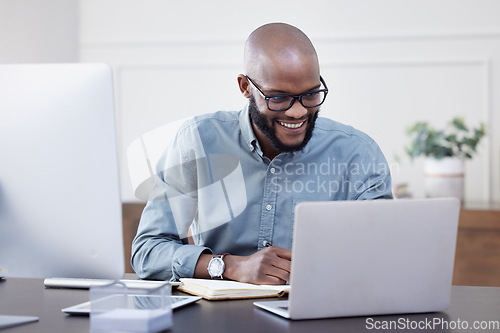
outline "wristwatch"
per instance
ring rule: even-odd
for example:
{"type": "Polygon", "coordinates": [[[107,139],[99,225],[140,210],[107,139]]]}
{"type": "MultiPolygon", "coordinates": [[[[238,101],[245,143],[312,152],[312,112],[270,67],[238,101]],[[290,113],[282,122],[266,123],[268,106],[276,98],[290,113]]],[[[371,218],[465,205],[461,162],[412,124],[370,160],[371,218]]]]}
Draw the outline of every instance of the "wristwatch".
{"type": "Polygon", "coordinates": [[[225,264],[223,259],[226,254],[220,254],[222,255],[217,255],[213,256],[208,265],[208,272],[212,279],[223,279],[223,275],[225,268],[225,264]]]}

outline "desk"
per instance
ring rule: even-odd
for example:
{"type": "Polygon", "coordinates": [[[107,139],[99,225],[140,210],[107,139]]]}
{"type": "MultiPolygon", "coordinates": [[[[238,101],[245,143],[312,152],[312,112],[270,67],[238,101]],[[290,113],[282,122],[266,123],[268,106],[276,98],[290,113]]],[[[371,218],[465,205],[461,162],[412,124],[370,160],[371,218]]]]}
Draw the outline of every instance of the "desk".
{"type": "MultiPolygon", "coordinates": [[[[174,311],[174,327],[168,332],[235,332],[239,333],[252,332],[305,332],[309,333],[320,332],[351,332],[378,331],[366,329],[366,317],[297,321],[290,321],[268,313],[253,306],[253,300],[211,301],[202,300],[197,303],[174,311]]],[[[41,279],[27,279],[10,278],[0,282],[0,314],[39,316],[39,322],[26,324],[1,331],[6,333],[25,332],[69,332],[73,333],[89,331],[89,318],[63,314],[60,310],[65,307],[87,301],[89,296],[88,290],[53,289],[45,289],[41,279]]],[[[453,286],[452,291],[451,307],[443,313],[371,317],[375,320],[380,321],[397,320],[401,318],[407,318],[412,321],[423,321],[434,318],[441,318],[449,322],[458,320],[472,324],[476,321],[500,321],[500,287],[473,287],[453,286]]],[[[428,332],[470,332],[474,330],[454,329],[444,330],[440,329],[428,330],[428,332]]],[[[407,332],[426,332],[426,330],[411,329],[407,332]]],[[[495,330],[481,330],[485,332],[499,332],[500,327],[495,330]]]]}

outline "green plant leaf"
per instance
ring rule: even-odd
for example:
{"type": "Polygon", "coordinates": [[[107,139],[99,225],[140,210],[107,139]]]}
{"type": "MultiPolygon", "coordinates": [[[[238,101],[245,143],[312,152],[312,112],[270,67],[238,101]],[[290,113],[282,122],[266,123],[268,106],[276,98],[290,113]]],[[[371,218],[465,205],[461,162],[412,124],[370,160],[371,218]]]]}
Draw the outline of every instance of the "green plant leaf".
{"type": "Polygon", "coordinates": [[[406,127],[406,132],[409,139],[409,143],[405,148],[406,153],[413,159],[419,156],[423,156],[439,158],[455,156],[465,158],[471,158],[476,151],[477,146],[486,133],[486,127],[483,122],[476,128],[469,130],[465,123],[464,118],[458,117],[454,117],[447,128],[442,130],[437,130],[427,122],[423,121],[418,121],[413,124],[406,127]]]}

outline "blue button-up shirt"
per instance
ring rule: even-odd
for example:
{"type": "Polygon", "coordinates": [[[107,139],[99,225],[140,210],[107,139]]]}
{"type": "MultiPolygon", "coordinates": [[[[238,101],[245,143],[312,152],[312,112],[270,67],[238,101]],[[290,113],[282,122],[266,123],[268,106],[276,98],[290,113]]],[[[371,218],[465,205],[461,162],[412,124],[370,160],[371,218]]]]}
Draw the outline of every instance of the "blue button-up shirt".
{"type": "Polygon", "coordinates": [[[272,160],[264,156],[252,128],[247,107],[238,112],[219,112],[196,117],[184,123],[158,163],[156,176],[150,192],[150,198],[143,212],[137,233],[132,246],[132,265],[139,277],[162,280],[193,276],[197,261],[201,253],[229,253],[239,255],[249,255],[269,245],[292,248],[295,204],[305,201],[353,200],[392,198],[390,171],[387,163],[378,145],[367,135],[353,128],[325,118],[318,118],[310,141],[303,150],[290,153],[281,153],[272,160]]]}

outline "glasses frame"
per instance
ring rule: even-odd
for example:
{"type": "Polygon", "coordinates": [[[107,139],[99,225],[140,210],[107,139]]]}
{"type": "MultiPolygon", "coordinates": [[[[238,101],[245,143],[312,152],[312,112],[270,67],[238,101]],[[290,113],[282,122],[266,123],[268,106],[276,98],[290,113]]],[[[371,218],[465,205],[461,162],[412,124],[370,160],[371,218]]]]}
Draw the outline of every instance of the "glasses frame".
{"type": "Polygon", "coordinates": [[[320,74],[320,81],[323,85],[325,89],[314,90],[302,94],[296,95],[279,94],[277,95],[267,95],[255,84],[251,78],[246,75],[245,76],[248,80],[257,90],[261,96],[265,99],[267,106],[270,111],[276,112],[280,112],[289,110],[295,103],[298,100],[304,108],[314,108],[319,106],[323,104],[326,99],[327,95],[329,91],[325,82],[320,74]],[[277,109],[271,109],[269,105],[269,100],[275,97],[291,97],[292,99],[291,103],[287,108],[281,109],[275,110],[277,109]],[[319,93],[324,92],[325,94],[323,100],[319,104],[312,106],[307,106],[303,104],[302,99],[304,96],[313,93],[319,93]]]}

